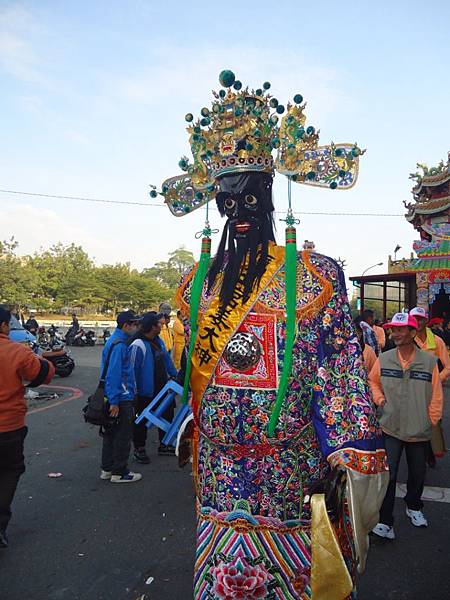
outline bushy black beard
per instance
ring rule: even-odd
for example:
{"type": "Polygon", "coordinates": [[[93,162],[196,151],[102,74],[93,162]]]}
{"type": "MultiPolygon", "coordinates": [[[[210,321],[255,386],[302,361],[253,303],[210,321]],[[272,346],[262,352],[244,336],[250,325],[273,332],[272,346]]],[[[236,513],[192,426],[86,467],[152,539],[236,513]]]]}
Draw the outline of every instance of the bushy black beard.
{"type": "Polygon", "coordinates": [[[208,273],[208,291],[211,291],[219,273],[223,270],[223,279],[219,295],[220,302],[218,311],[223,312],[231,302],[239,280],[243,288],[242,304],[248,300],[253,290],[257,289],[268,264],[269,252],[269,241],[275,241],[273,229],[272,213],[266,213],[258,225],[254,224],[244,236],[236,233],[235,222],[228,220],[225,226],[217,253],[208,273]],[[223,269],[226,253],[227,253],[225,269],[223,269]],[[248,266],[245,265],[248,256],[248,266]]]}

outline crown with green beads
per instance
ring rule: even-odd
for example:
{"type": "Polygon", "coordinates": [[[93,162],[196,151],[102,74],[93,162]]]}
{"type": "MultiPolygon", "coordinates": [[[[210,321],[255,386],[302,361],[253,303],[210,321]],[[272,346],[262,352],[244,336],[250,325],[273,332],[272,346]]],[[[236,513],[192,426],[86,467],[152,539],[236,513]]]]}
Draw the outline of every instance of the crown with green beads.
{"type": "MultiPolygon", "coordinates": [[[[266,82],[258,89],[244,88],[231,70],[224,70],[218,75],[222,89],[217,92],[213,91],[214,98],[211,108],[203,107],[200,111],[200,117],[195,120],[192,112],[185,115],[193,160],[182,157],[178,165],[184,173],[166,180],[160,191],[174,216],[182,216],[203,205],[215,196],[218,178],[228,174],[251,171],[272,173],[276,170],[299,183],[335,189],[349,189],[357,180],[359,157],[363,152],[356,144],[331,144],[327,146],[319,146],[319,132],[312,126],[306,126],[305,105],[302,95],[297,93],[285,107],[269,93],[272,84],[266,82]]],[[[158,192],[152,188],[151,196],[156,197],[158,192]]]]}

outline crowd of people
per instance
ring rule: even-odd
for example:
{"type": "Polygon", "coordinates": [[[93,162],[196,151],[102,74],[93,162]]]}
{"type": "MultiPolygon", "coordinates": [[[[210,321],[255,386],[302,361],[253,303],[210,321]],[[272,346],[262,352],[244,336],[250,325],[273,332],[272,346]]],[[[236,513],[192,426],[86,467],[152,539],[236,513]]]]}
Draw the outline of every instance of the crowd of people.
{"type": "MultiPolygon", "coordinates": [[[[184,325],[178,312],[173,328],[169,328],[171,307],[163,303],[159,308],[165,312],[149,312],[140,317],[129,311],[120,312],[117,317],[117,327],[104,346],[101,364],[101,377],[104,381],[105,395],[109,404],[110,421],[102,433],[101,478],[115,483],[134,482],[141,479],[141,474],[132,472],[128,467],[131,445],[134,446],[133,458],[137,463],[148,464],[151,460],[146,451],[147,428],[143,424],[135,425],[135,417],[159,392],[170,378],[184,377],[180,371],[184,346],[184,325]]],[[[25,417],[27,409],[25,397],[26,387],[36,387],[50,382],[55,372],[53,365],[43,357],[35,354],[27,345],[17,343],[9,339],[11,312],[5,308],[0,308],[0,435],[0,548],[9,545],[6,531],[11,515],[11,506],[18,482],[25,469],[24,456],[24,442],[27,432],[25,417]]],[[[158,455],[174,456],[175,448],[162,443],[164,432],[160,429],[158,455]]],[[[170,421],[174,416],[175,403],[167,408],[163,417],[170,421]]],[[[26,324],[37,332],[40,326],[31,314],[26,324]]]]}
{"type": "MultiPolygon", "coordinates": [[[[380,521],[372,532],[383,538],[394,539],[393,514],[398,467],[404,449],[408,468],[406,512],[414,525],[425,528],[428,523],[423,511],[422,495],[427,463],[433,467],[437,456],[441,456],[445,449],[440,423],[443,403],[442,385],[450,375],[450,363],[448,349],[442,336],[430,328],[426,309],[417,306],[407,313],[398,313],[381,327],[376,323],[374,311],[366,310],[353,321],[362,350],[373,398],[383,432],[390,473],[390,481],[380,513],[380,521]]],[[[151,311],[139,317],[131,311],[120,312],[117,317],[117,327],[105,345],[102,353],[101,372],[111,420],[102,432],[101,479],[117,483],[139,482],[142,476],[128,467],[131,448],[135,462],[145,465],[152,461],[146,449],[147,429],[144,423],[135,424],[135,416],[142,411],[163,388],[169,379],[183,380],[183,354],[185,346],[185,327],[179,310],[171,328],[170,305],[162,304],[159,312],[151,311]]],[[[0,364],[2,383],[0,399],[0,546],[7,546],[6,530],[11,514],[11,504],[19,478],[24,471],[23,443],[27,432],[25,421],[24,380],[29,381],[28,386],[34,387],[50,381],[54,373],[53,365],[23,345],[12,342],[8,336],[11,313],[2,308],[0,315],[0,364]]],[[[163,445],[164,431],[159,430],[158,456],[175,455],[175,447],[163,445]]],[[[174,417],[175,403],[171,403],[162,417],[170,422],[174,417]]],[[[28,325],[38,327],[37,323],[30,317],[28,325]]]]}

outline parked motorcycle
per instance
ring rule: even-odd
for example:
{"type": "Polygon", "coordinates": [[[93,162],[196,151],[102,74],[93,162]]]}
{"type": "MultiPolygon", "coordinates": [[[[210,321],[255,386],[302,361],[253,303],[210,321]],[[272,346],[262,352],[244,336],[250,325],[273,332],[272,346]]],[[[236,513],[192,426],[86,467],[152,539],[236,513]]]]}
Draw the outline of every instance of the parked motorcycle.
{"type": "MultiPolygon", "coordinates": [[[[95,332],[91,330],[86,331],[81,327],[80,330],[74,335],[72,340],[71,345],[80,347],[87,346],[95,346],[97,340],[95,332]]],[[[67,340],[67,335],[66,338],[67,340]]]]}
{"type": "Polygon", "coordinates": [[[49,335],[50,343],[53,345],[64,344],[65,342],[64,338],[60,331],[58,327],[52,324],[48,329],[47,331],[48,337],[49,335]]]}
{"type": "Polygon", "coordinates": [[[53,342],[50,337],[46,342],[43,338],[40,343],[41,355],[53,364],[55,368],[55,373],[61,377],[66,377],[70,375],[75,367],[75,363],[70,355],[70,351],[64,347],[64,343],[56,342],[53,337],[53,342]]]}
{"type": "Polygon", "coordinates": [[[111,335],[111,332],[109,331],[110,330],[106,328],[103,330],[103,334],[102,336],[103,340],[103,344],[105,345],[111,335]]]}
{"type": "Polygon", "coordinates": [[[95,346],[97,341],[97,337],[95,331],[91,330],[88,330],[86,333],[87,345],[91,346],[95,346]]]}
{"type": "Polygon", "coordinates": [[[49,351],[43,351],[42,356],[48,360],[54,365],[56,374],[63,378],[69,376],[72,372],[75,367],[75,363],[70,354],[68,350],[63,347],[58,350],[56,346],[53,350],[49,351]]]}

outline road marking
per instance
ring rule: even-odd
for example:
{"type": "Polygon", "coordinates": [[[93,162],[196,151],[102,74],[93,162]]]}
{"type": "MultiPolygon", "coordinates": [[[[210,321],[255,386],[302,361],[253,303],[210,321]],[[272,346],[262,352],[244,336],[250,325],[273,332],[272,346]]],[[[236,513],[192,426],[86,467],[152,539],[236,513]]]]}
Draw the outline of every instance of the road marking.
{"type": "MultiPolygon", "coordinates": [[[[437,487],[429,486],[425,486],[424,491],[422,495],[422,499],[426,501],[434,501],[439,502],[450,503],[450,488],[437,487]]],[[[403,498],[406,493],[406,483],[397,483],[396,490],[396,496],[403,498]]]]}
{"type": "Polygon", "coordinates": [[[51,385],[47,385],[42,388],[58,391],[57,390],[67,391],[72,392],[70,396],[66,398],[44,406],[42,407],[32,409],[26,414],[30,415],[31,414],[45,411],[62,404],[82,397],[84,393],[78,388],[71,387],[65,386],[51,385]]]}

